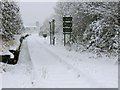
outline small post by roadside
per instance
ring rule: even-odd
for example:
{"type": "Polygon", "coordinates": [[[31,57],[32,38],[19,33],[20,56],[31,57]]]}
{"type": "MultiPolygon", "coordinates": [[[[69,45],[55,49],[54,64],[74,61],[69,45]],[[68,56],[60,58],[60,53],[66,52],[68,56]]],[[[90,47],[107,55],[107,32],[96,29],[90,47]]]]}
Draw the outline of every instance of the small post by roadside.
{"type": "Polygon", "coordinates": [[[53,45],[55,45],[55,19],[52,20],[52,24],[53,34],[53,45]]]}
{"type": "Polygon", "coordinates": [[[50,22],[49,21],[50,27],[50,45],[55,45],[55,19],[51,19],[53,20],[50,22]]]}
{"type": "Polygon", "coordinates": [[[52,43],[51,39],[52,41],[51,36],[52,31],[51,28],[51,22],[49,22],[50,26],[50,46],[52,43]]]}
{"type": "Polygon", "coordinates": [[[63,32],[64,36],[64,47],[66,44],[66,34],[64,33],[63,32]]]}

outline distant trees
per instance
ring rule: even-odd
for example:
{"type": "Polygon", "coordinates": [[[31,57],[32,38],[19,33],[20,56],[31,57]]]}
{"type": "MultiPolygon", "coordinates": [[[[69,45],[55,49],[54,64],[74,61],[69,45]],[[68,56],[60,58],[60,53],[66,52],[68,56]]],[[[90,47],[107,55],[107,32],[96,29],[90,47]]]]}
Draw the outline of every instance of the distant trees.
{"type": "Polygon", "coordinates": [[[16,2],[7,0],[2,0],[4,1],[0,1],[1,5],[0,9],[1,11],[1,15],[2,13],[1,18],[1,26],[2,32],[4,37],[2,38],[6,38],[4,39],[8,40],[12,39],[14,35],[19,34],[20,34],[20,33],[24,26],[23,27],[23,23],[20,15],[20,11],[19,7],[16,2]]]}
{"type": "Polygon", "coordinates": [[[49,19],[47,19],[43,22],[43,24],[40,28],[40,32],[39,33],[41,36],[44,32],[45,33],[49,34],[50,27],[49,29],[50,25],[49,27],[49,19]]]}

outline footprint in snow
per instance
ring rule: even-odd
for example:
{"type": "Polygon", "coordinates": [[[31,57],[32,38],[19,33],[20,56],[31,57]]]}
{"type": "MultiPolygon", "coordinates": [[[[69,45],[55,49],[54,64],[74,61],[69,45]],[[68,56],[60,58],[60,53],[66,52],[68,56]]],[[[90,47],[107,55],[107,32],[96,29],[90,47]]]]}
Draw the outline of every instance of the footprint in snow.
{"type": "Polygon", "coordinates": [[[80,78],[80,74],[78,74],[77,77],[80,78]]]}

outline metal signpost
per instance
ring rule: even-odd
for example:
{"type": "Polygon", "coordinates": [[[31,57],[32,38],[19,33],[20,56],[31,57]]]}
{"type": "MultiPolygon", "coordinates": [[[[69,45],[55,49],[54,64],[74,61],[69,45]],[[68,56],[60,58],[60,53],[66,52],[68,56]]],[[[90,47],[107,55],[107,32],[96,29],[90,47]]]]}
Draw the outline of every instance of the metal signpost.
{"type": "Polygon", "coordinates": [[[72,26],[72,17],[63,17],[63,28],[64,40],[64,47],[66,43],[66,34],[69,34],[70,36],[70,40],[71,38],[72,26]]]}
{"type": "Polygon", "coordinates": [[[50,23],[49,21],[50,27],[50,43],[51,45],[55,45],[55,34],[54,36],[55,32],[55,20],[53,19],[50,23]]]}
{"type": "Polygon", "coordinates": [[[52,31],[51,28],[51,22],[49,22],[50,26],[50,46],[52,43],[51,39],[52,41],[51,36],[52,31]]]}

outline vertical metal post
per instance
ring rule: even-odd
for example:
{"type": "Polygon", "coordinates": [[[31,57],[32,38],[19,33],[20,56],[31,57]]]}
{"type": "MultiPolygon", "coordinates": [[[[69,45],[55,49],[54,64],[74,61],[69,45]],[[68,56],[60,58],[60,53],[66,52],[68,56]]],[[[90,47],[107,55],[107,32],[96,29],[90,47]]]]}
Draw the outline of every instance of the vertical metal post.
{"type": "Polygon", "coordinates": [[[66,44],[66,36],[64,32],[64,47],[66,44]]]}
{"type": "Polygon", "coordinates": [[[52,32],[51,27],[51,22],[49,22],[50,26],[50,45],[52,44],[51,37],[51,32],[52,34],[51,30],[52,32]]]}
{"type": "Polygon", "coordinates": [[[71,39],[71,31],[70,33],[70,41],[71,39]]]}
{"type": "Polygon", "coordinates": [[[55,20],[53,18],[52,23],[53,27],[52,25],[53,33],[53,37],[54,35],[54,28],[55,30],[54,24],[55,20]]]}
{"type": "Polygon", "coordinates": [[[53,35],[53,39],[52,37],[53,41],[53,45],[55,45],[55,34],[54,36],[55,32],[55,20],[53,18],[52,22],[52,26],[53,32],[52,31],[53,35]]]}

